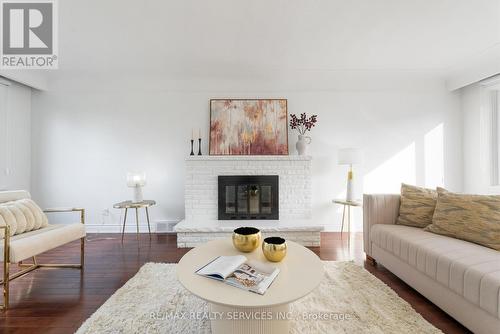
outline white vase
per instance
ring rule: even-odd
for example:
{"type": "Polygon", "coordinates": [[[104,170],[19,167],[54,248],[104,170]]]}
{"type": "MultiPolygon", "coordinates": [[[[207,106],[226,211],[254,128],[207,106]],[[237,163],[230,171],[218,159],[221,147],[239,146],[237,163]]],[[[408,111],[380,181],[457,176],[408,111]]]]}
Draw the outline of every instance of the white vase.
{"type": "Polygon", "coordinates": [[[298,140],[296,144],[296,148],[298,153],[298,155],[306,155],[307,153],[308,146],[311,142],[312,140],[310,137],[302,135],[298,135],[298,140]]]}

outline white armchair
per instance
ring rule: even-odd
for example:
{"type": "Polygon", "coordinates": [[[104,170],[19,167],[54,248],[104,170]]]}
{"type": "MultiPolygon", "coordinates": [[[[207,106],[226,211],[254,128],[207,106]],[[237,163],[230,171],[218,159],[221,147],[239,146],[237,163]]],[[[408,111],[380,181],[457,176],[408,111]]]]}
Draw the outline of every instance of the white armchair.
{"type": "MultiPolygon", "coordinates": [[[[7,309],[9,306],[9,286],[11,281],[28,273],[36,269],[44,267],[58,267],[83,269],[84,265],[85,231],[84,225],[85,219],[85,210],[82,208],[62,208],[60,209],[50,209],[44,210],[45,213],[78,212],[80,223],[51,225],[11,236],[11,228],[8,223],[0,227],[0,231],[3,230],[4,240],[0,244],[0,254],[3,254],[2,258],[3,264],[3,279],[0,283],[3,287],[3,304],[0,309],[7,309]],[[42,253],[78,239],[80,239],[81,249],[80,260],[80,264],[44,264],[38,263],[36,256],[42,253]],[[21,270],[10,275],[10,263],[17,263],[21,270]],[[27,259],[32,259],[32,263],[22,263],[27,259]]],[[[0,193],[0,204],[30,198],[30,194],[26,191],[5,191],[0,193]]]]}

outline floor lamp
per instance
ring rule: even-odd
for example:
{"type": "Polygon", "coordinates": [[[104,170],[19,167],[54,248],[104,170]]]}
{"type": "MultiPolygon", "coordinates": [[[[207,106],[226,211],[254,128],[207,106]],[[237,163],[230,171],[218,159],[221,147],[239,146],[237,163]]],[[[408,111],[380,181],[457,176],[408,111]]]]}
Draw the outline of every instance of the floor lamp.
{"type": "Polygon", "coordinates": [[[348,175],[347,180],[346,201],[351,202],[355,200],[354,186],[353,165],[362,163],[363,158],[362,151],[358,149],[352,148],[348,148],[344,149],[340,149],[338,152],[338,165],[348,165],[349,167],[348,175]]]}

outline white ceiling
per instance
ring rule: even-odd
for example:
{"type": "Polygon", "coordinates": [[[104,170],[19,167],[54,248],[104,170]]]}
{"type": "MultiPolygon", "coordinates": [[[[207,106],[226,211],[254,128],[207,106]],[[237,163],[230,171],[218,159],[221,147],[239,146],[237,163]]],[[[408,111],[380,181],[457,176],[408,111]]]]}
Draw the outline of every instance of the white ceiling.
{"type": "Polygon", "coordinates": [[[500,42],[500,0],[255,0],[64,0],[59,2],[59,56],[61,69],[89,71],[138,71],[209,74],[216,71],[229,73],[274,70],[292,71],[379,70],[444,71],[491,48],[500,42]]]}

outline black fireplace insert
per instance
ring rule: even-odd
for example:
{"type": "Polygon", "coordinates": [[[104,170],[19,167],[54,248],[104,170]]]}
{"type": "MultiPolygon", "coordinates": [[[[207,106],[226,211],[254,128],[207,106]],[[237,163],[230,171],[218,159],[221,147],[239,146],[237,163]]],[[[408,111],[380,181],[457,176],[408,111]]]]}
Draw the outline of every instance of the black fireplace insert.
{"type": "Polygon", "coordinates": [[[246,176],[218,176],[218,220],[244,220],[248,219],[269,220],[279,220],[279,193],[278,189],[279,181],[279,176],[275,175],[256,175],[246,176]]]}

